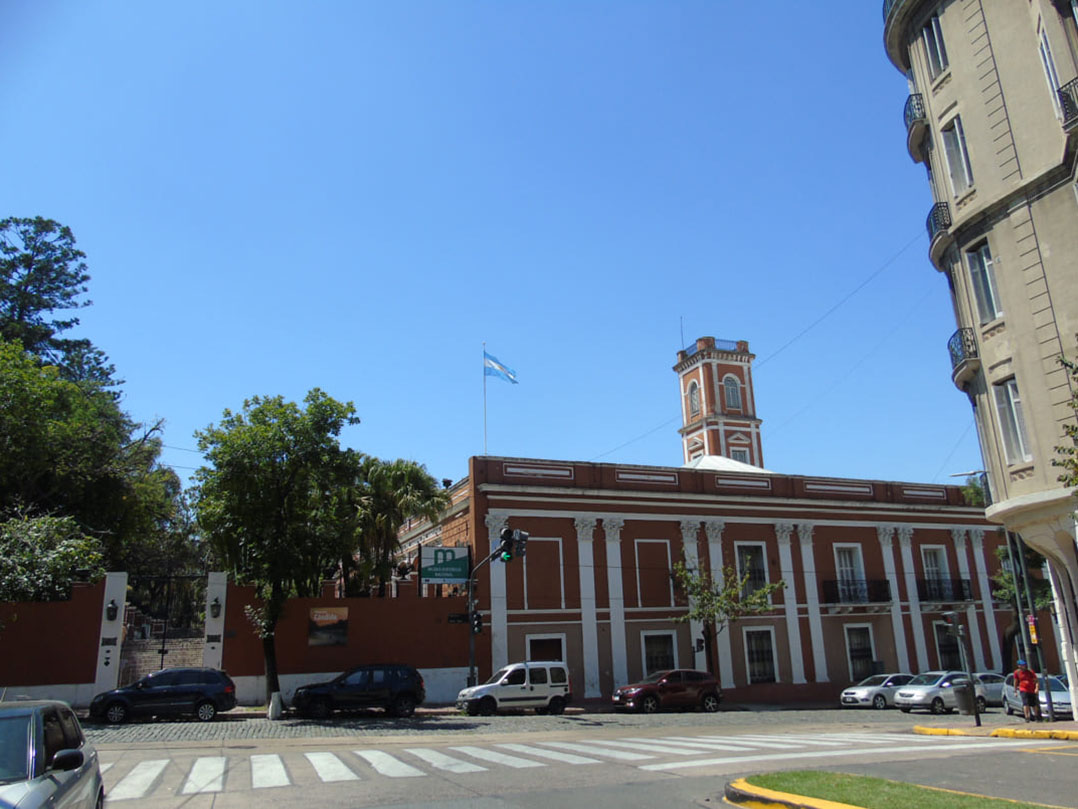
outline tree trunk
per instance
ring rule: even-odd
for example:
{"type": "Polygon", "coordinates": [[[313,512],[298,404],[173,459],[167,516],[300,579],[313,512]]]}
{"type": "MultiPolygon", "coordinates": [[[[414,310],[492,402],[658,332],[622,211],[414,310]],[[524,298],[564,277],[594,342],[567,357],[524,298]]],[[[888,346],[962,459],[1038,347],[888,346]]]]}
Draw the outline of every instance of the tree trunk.
{"type": "Polygon", "coordinates": [[[707,671],[713,675],[717,680],[719,675],[716,669],[715,652],[714,648],[716,637],[714,626],[711,622],[705,622],[702,631],[704,642],[706,665],[707,671]]]}
{"type": "Polygon", "coordinates": [[[269,633],[262,639],[263,645],[265,673],[266,677],[266,704],[270,703],[272,694],[280,690],[275,647],[275,624],[269,633]]]}

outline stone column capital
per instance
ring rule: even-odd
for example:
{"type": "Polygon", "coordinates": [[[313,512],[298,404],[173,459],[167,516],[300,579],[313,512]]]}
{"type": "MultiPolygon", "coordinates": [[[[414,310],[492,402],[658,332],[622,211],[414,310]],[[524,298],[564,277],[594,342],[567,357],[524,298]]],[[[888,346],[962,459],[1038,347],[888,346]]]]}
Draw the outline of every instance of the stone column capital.
{"type": "Polygon", "coordinates": [[[597,523],[597,519],[593,517],[576,517],[574,520],[578,541],[582,541],[591,542],[594,537],[594,530],[597,523]]]}
{"type": "Polygon", "coordinates": [[[605,532],[607,541],[620,541],[620,535],[625,523],[625,519],[620,517],[608,518],[604,517],[602,520],[603,527],[605,532]]]}
{"type": "Polygon", "coordinates": [[[972,547],[977,554],[981,554],[983,551],[983,543],[985,532],[983,529],[976,528],[969,531],[972,547]]]}
{"type": "Polygon", "coordinates": [[[720,542],[726,525],[725,520],[719,519],[706,520],[704,524],[706,534],[709,542],[720,542]]]}
{"type": "Polygon", "coordinates": [[[488,539],[492,549],[500,540],[500,533],[507,527],[508,521],[508,517],[504,515],[497,515],[488,513],[485,517],[485,524],[488,529],[488,539]]]}
{"type": "Polygon", "coordinates": [[[815,524],[810,522],[797,523],[797,530],[800,544],[802,548],[811,548],[813,543],[813,537],[815,524]]]}
{"type": "Polygon", "coordinates": [[[911,547],[911,543],[914,530],[912,526],[907,526],[904,525],[895,527],[899,540],[900,544],[904,549],[908,549],[911,547]]]}
{"type": "Polygon", "coordinates": [[[774,526],[775,533],[780,546],[787,546],[790,544],[790,540],[794,527],[792,523],[784,523],[776,523],[774,526]]]}
{"type": "Polygon", "coordinates": [[[962,528],[952,528],[950,533],[956,547],[956,550],[960,553],[964,553],[966,548],[966,529],[962,528]]]}
{"type": "Polygon", "coordinates": [[[879,525],[876,527],[877,537],[881,545],[885,549],[890,549],[892,546],[894,535],[896,528],[894,525],[879,525]]]}

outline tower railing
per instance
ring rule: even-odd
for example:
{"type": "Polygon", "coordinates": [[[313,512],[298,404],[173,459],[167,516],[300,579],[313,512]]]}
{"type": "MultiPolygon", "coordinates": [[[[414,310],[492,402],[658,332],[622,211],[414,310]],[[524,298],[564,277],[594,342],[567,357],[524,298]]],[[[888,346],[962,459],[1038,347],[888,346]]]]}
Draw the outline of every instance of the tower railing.
{"type": "Polygon", "coordinates": [[[1063,116],[1063,128],[1068,131],[1072,128],[1078,125],[1078,77],[1059,88],[1057,92],[1058,97],[1063,116]]]}
{"type": "Polygon", "coordinates": [[[938,236],[947,232],[952,223],[948,203],[944,202],[938,202],[932,206],[926,220],[926,227],[931,244],[938,236]]]}
{"type": "Polygon", "coordinates": [[[962,327],[957,330],[948,341],[948,348],[951,360],[952,372],[963,363],[978,357],[978,350],[972,327],[962,327]]]}
{"type": "Polygon", "coordinates": [[[923,122],[927,119],[923,97],[919,92],[908,96],[904,109],[904,121],[907,131],[917,122],[923,122]]]}

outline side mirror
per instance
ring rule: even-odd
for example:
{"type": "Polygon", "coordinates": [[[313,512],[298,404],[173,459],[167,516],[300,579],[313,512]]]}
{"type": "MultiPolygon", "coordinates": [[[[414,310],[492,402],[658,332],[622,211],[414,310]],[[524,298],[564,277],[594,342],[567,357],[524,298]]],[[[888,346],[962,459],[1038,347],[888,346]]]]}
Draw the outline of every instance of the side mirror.
{"type": "Polygon", "coordinates": [[[55,771],[70,771],[80,768],[84,763],[84,755],[81,750],[73,749],[65,749],[57,752],[53,759],[49,769],[55,771]]]}

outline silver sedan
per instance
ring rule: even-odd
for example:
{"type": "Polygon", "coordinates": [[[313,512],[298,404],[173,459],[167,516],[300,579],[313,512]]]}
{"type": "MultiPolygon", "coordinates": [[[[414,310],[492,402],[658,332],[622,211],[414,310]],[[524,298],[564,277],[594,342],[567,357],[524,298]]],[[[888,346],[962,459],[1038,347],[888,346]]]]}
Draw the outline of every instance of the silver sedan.
{"type": "Polygon", "coordinates": [[[842,691],[840,698],[840,704],[844,707],[870,707],[881,709],[894,706],[894,694],[897,688],[907,683],[913,679],[913,675],[906,673],[872,675],[856,685],[842,691]]]}

